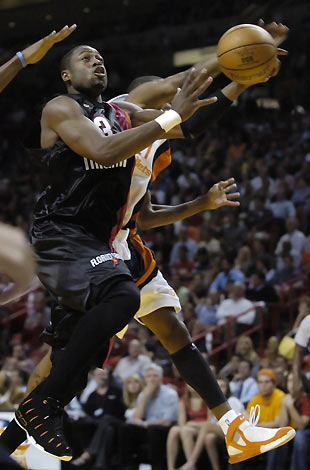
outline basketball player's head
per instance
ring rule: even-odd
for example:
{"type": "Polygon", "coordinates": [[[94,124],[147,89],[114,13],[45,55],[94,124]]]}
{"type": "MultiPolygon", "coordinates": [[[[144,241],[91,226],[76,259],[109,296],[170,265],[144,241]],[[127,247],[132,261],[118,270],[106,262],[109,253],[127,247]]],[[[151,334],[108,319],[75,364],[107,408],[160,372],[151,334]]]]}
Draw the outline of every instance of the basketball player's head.
{"type": "Polygon", "coordinates": [[[148,82],[153,82],[157,81],[162,80],[162,78],[157,76],[149,75],[151,76],[141,76],[136,78],[132,81],[128,87],[127,92],[128,93],[129,93],[136,88],[141,85],[148,82]]]}
{"type": "Polygon", "coordinates": [[[67,90],[72,93],[79,92],[96,97],[100,95],[106,88],[107,84],[107,73],[104,64],[103,58],[99,52],[91,46],[82,45],[72,48],[62,59],[60,65],[61,77],[67,87],[67,90]]]}

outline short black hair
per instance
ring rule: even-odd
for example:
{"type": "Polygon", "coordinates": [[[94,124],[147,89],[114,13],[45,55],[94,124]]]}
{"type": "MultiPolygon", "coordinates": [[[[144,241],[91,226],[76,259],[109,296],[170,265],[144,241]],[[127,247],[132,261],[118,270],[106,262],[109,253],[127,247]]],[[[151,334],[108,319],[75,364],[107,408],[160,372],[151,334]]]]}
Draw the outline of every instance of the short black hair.
{"type": "Polygon", "coordinates": [[[60,62],[60,72],[69,68],[70,68],[70,62],[72,57],[76,50],[81,49],[79,48],[88,47],[84,45],[78,45],[69,50],[62,58],[60,62]]]}
{"type": "Polygon", "coordinates": [[[133,80],[128,87],[127,92],[129,93],[140,85],[144,83],[161,80],[162,78],[162,77],[150,75],[151,76],[144,76],[138,77],[133,80]]]}

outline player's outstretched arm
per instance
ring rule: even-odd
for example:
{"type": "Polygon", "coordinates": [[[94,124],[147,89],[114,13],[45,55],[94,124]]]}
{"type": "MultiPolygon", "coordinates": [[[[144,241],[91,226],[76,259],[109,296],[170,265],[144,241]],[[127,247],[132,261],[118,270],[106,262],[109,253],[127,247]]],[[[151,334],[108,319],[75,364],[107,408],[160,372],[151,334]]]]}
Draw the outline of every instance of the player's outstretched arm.
{"type": "MultiPolygon", "coordinates": [[[[83,114],[80,106],[72,98],[65,96],[60,96],[49,102],[43,110],[41,122],[42,131],[41,136],[41,144],[43,148],[51,146],[59,137],[77,154],[95,161],[105,166],[109,166],[118,163],[131,157],[151,144],[156,140],[162,138],[168,134],[171,129],[189,118],[196,110],[213,102],[209,99],[199,99],[199,97],[210,84],[206,70],[198,71],[192,69],[181,90],[175,97],[171,105],[171,109],[148,122],[136,128],[129,129],[114,135],[105,136],[101,130],[83,114]]],[[[132,122],[135,127],[135,116],[136,110],[132,113],[132,122]]]]}
{"type": "Polygon", "coordinates": [[[0,67],[0,92],[12,81],[20,70],[27,65],[36,63],[43,58],[48,51],[54,44],[63,40],[71,34],[75,30],[76,26],[75,24],[70,27],[66,26],[58,32],[54,31],[47,36],[28,47],[16,55],[9,61],[0,67]]]}
{"type": "Polygon", "coordinates": [[[35,265],[33,252],[26,239],[22,231],[4,224],[0,224],[0,274],[6,276],[7,280],[7,287],[0,292],[0,304],[5,304],[17,298],[24,293],[31,283],[35,274],[35,265]]]}
{"type": "Polygon", "coordinates": [[[143,230],[147,230],[177,222],[194,215],[207,210],[214,210],[223,206],[238,207],[241,203],[237,200],[240,196],[240,192],[235,192],[236,186],[234,182],[234,178],[229,178],[231,179],[214,184],[206,194],[186,203],[174,206],[165,206],[153,205],[151,202],[150,191],[146,194],[138,219],[138,224],[143,230]]]}
{"type": "MultiPolygon", "coordinates": [[[[185,80],[191,70],[191,68],[176,74],[165,78],[147,82],[140,85],[130,91],[126,100],[141,107],[143,109],[160,109],[167,103],[171,102],[177,92],[178,88],[182,87],[185,80]]],[[[210,76],[215,77],[220,73],[216,53],[209,55],[193,67],[199,71],[203,69],[207,69],[210,76]]]]}

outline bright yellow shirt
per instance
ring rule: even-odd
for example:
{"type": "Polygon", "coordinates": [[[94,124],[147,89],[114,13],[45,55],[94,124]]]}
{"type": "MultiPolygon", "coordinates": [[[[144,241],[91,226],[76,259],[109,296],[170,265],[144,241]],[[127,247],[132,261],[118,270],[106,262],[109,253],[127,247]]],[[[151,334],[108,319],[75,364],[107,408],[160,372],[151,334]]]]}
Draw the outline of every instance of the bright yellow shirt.
{"type": "Polygon", "coordinates": [[[285,393],[279,389],[276,388],[269,399],[263,398],[261,394],[257,394],[248,404],[247,409],[247,413],[250,414],[251,407],[258,405],[260,406],[260,414],[259,423],[273,422],[280,413],[281,404],[282,400],[285,395],[285,393]]]}

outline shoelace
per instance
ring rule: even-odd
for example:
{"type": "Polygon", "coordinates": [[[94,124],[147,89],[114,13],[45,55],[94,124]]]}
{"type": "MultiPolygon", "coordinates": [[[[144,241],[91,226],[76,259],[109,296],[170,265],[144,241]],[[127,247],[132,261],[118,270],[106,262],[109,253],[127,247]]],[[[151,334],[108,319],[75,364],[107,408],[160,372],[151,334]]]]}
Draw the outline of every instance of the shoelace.
{"type": "Polygon", "coordinates": [[[260,405],[257,404],[254,408],[254,406],[251,407],[250,413],[249,422],[251,426],[255,426],[258,424],[260,416],[260,405]]]}

